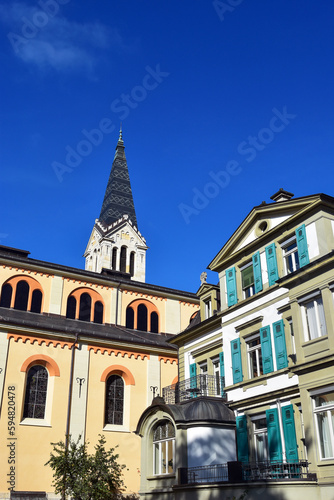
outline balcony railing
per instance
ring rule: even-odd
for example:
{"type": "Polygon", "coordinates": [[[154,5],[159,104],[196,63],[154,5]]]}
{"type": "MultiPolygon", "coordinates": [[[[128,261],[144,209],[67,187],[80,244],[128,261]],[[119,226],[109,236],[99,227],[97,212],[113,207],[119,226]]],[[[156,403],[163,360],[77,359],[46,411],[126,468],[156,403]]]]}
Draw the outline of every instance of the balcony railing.
{"type": "Polygon", "coordinates": [[[208,375],[200,374],[167,387],[163,388],[163,398],[167,404],[173,404],[185,401],[201,396],[219,397],[227,400],[226,394],[224,393],[225,381],[224,377],[220,377],[212,375],[208,375]]]}
{"type": "Polygon", "coordinates": [[[297,480],[317,481],[316,474],[308,473],[308,461],[301,460],[294,463],[274,462],[240,463],[242,462],[230,462],[223,464],[179,469],[179,484],[201,484],[225,482],[240,482],[263,481],[288,481],[297,480]]]}

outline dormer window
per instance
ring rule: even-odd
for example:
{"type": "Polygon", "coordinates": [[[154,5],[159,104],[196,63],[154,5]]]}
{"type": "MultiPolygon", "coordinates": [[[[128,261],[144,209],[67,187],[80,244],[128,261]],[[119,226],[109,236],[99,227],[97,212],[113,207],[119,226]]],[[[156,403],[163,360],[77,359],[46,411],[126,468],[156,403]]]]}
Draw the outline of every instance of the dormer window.
{"type": "Polygon", "coordinates": [[[242,291],[243,289],[243,298],[247,298],[253,296],[255,293],[254,272],[252,262],[241,268],[241,269],[242,291]]]}
{"type": "Polygon", "coordinates": [[[207,319],[211,317],[212,315],[212,302],[210,298],[204,301],[205,311],[205,319],[207,319]]]}

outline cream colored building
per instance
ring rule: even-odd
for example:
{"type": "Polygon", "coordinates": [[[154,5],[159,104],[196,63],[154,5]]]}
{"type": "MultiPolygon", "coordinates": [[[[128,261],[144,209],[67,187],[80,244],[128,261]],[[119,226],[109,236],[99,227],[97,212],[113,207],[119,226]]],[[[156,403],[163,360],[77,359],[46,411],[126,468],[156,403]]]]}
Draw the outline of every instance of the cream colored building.
{"type": "Polygon", "coordinates": [[[238,498],[247,490],[247,498],[330,500],[334,497],[334,198],[322,194],[293,198],[292,194],[280,189],[272,198],[273,202],[255,206],[207,267],[218,274],[218,284],[210,285],[203,276],[198,295],[201,300],[200,312],[189,327],[169,341],[179,347],[179,382],[163,389],[164,400],[155,400],[139,419],[137,433],[142,436],[142,462],[148,464],[142,476],[141,493],[143,498],[165,500],[184,499],[238,498]],[[163,442],[175,450],[168,471],[164,467],[163,442]],[[192,407],[192,421],[185,424],[179,416],[190,403],[192,407]],[[236,436],[233,447],[226,436],[227,428],[233,424],[236,436]],[[160,426],[170,426],[167,438],[156,435],[160,426]],[[220,415],[228,415],[227,409],[235,415],[224,420],[220,415]],[[151,465],[147,458],[151,452],[154,458],[151,465]]]}
{"type": "Polygon", "coordinates": [[[195,294],[145,283],[145,255],[147,248],[145,240],[138,230],[122,137],[120,136],[100,216],[96,221],[85,253],[86,269],[82,270],[37,260],[30,258],[29,252],[8,247],[0,246],[0,395],[1,407],[0,430],[1,439],[0,454],[0,498],[10,498],[11,491],[29,493],[29,498],[55,498],[52,486],[52,470],[44,465],[48,461],[53,442],[64,440],[66,434],[89,441],[91,451],[100,433],[106,437],[108,447],[118,446],[119,462],[126,465],[124,480],[128,492],[138,492],[141,472],[140,459],[140,439],[134,432],[140,415],[151,402],[154,395],[160,394],[163,387],[177,381],[177,350],[166,341],[184,329],[199,309],[199,301],[195,294]]]}

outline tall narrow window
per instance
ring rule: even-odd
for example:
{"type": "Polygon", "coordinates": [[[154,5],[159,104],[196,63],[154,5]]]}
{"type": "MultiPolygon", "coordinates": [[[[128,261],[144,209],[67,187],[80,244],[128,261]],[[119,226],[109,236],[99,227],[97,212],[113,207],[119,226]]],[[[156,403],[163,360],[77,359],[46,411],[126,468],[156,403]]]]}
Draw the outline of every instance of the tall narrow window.
{"type": "Polygon", "coordinates": [[[112,375],[107,379],[106,386],[106,391],[105,414],[105,424],[119,425],[123,425],[124,396],[124,384],[123,380],[120,376],[116,375],[112,375]]]}
{"type": "Polygon", "coordinates": [[[249,377],[252,378],[257,377],[263,374],[262,356],[261,347],[260,335],[258,334],[247,341],[246,346],[247,344],[247,349],[249,369],[249,377]]]}
{"type": "Polygon", "coordinates": [[[43,419],[45,415],[45,411],[48,380],[48,373],[45,367],[38,365],[34,365],[28,372],[26,389],[24,407],[24,412],[23,417],[28,418],[43,419]]]}
{"type": "Polygon", "coordinates": [[[286,242],[282,246],[283,255],[285,270],[285,274],[292,273],[300,268],[299,255],[298,256],[297,242],[295,236],[286,242]]]}
{"type": "Polygon", "coordinates": [[[247,298],[254,295],[255,293],[254,275],[252,262],[251,263],[241,270],[242,287],[243,291],[243,298],[247,298]]]}
{"type": "Polygon", "coordinates": [[[304,325],[306,336],[306,340],[310,340],[314,339],[318,337],[327,335],[327,331],[324,312],[323,304],[321,296],[316,296],[310,300],[306,301],[302,304],[303,308],[304,325]]]}
{"type": "Polygon", "coordinates": [[[37,289],[33,291],[32,295],[32,299],[30,311],[32,312],[39,313],[41,312],[42,296],[42,292],[39,290],[37,289]]]}
{"type": "Polygon", "coordinates": [[[2,307],[9,308],[11,304],[12,292],[12,286],[8,283],[3,285],[1,295],[0,303],[0,307],[2,307]]]}
{"type": "Polygon", "coordinates": [[[117,249],[115,246],[112,251],[112,268],[113,270],[117,270],[117,249]]]}
{"type": "Polygon", "coordinates": [[[156,333],[158,333],[159,329],[159,320],[158,315],[157,313],[153,311],[151,314],[151,332],[156,333]]]}
{"type": "Polygon", "coordinates": [[[90,322],[91,308],[91,298],[89,294],[87,293],[83,293],[80,297],[79,318],[79,320],[86,321],[90,322]]]}
{"type": "Polygon", "coordinates": [[[319,395],[314,398],[314,409],[316,420],[318,440],[320,451],[320,455],[321,459],[334,458],[334,392],[328,392],[328,393],[319,395]]]}
{"type": "Polygon", "coordinates": [[[147,331],[147,308],[144,304],[140,304],[138,307],[137,312],[137,329],[143,331],[147,331]]]}
{"type": "Polygon", "coordinates": [[[94,320],[93,318],[94,323],[102,324],[103,322],[103,305],[101,301],[96,301],[94,307],[94,320]]]}
{"type": "Polygon", "coordinates": [[[30,288],[28,283],[23,280],[18,282],[16,289],[16,294],[15,299],[14,308],[20,310],[25,311],[27,310],[29,291],[30,288]]]}
{"type": "Polygon", "coordinates": [[[76,311],[76,298],[72,296],[70,296],[67,301],[67,304],[66,317],[70,319],[75,319],[76,311]]]}
{"type": "Polygon", "coordinates": [[[175,456],[175,430],[173,424],[168,421],[164,421],[155,426],[153,433],[154,466],[154,475],[171,474],[174,472],[175,456]]]}
{"type": "Polygon", "coordinates": [[[134,276],[135,264],[135,253],[133,252],[131,252],[130,257],[130,274],[132,278],[134,276]]]}
{"type": "Polygon", "coordinates": [[[126,272],[126,264],[127,248],[124,246],[121,247],[120,262],[120,271],[122,272],[126,272]]]}
{"type": "Polygon", "coordinates": [[[134,329],[134,311],[132,307],[128,307],[126,311],[126,328],[134,329]]]}
{"type": "Polygon", "coordinates": [[[266,417],[264,416],[253,420],[253,426],[254,442],[257,462],[266,462],[269,460],[268,439],[267,424],[266,417]]]}

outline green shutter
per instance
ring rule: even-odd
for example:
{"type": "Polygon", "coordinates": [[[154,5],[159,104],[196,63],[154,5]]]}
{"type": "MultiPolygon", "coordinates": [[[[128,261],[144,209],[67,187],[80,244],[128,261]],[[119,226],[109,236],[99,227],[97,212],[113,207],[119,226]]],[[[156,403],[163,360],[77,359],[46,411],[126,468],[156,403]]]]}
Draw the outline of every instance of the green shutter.
{"type": "Polygon", "coordinates": [[[284,437],[286,453],[286,461],[289,463],[294,463],[298,462],[298,449],[296,435],[294,419],[294,414],[293,405],[290,405],[282,407],[282,417],[284,437]]]}
{"type": "Polygon", "coordinates": [[[297,243],[298,255],[299,259],[300,267],[302,267],[308,264],[309,264],[308,245],[307,244],[306,233],[305,224],[304,224],[299,227],[295,230],[297,243]]]}
{"type": "Polygon", "coordinates": [[[236,422],[237,444],[237,453],[238,461],[243,462],[248,462],[249,460],[248,434],[247,431],[247,419],[246,415],[236,417],[236,422]]]}
{"type": "Polygon", "coordinates": [[[224,360],[224,354],[222,351],[219,355],[220,367],[220,377],[222,377],[221,380],[221,389],[220,387],[221,392],[221,396],[224,396],[225,394],[224,388],[225,386],[225,379],[224,360]]]}
{"type": "Polygon", "coordinates": [[[266,254],[267,265],[268,275],[269,286],[271,286],[275,284],[279,277],[278,273],[278,269],[276,256],[276,252],[275,243],[271,244],[265,248],[266,254]]]}
{"type": "Polygon", "coordinates": [[[271,343],[270,326],[267,326],[260,329],[261,351],[262,355],[262,359],[263,373],[265,374],[269,373],[273,371],[273,365],[272,348],[271,343]]]}
{"type": "Polygon", "coordinates": [[[268,442],[270,461],[273,462],[278,462],[282,461],[282,446],[279,426],[278,413],[277,408],[271,409],[266,411],[267,428],[268,436],[268,442]]]}
{"type": "Polygon", "coordinates": [[[236,340],[231,341],[231,352],[232,362],[233,378],[233,382],[234,384],[240,382],[242,382],[243,378],[242,371],[241,352],[240,345],[240,339],[236,339],[236,340]]]}
{"type": "Polygon", "coordinates": [[[286,345],[284,328],[284,324],[283,319],[274,323],[273,326],[274,337],[275,347],[277,366],[277,370],[287,367],[288,363],[286,345]]]}
{"type": "MultiPolygon", "coordinates": [[[[192,363],[194,364],[190,364],[190,389],[196,389],[197,387],[197,376],[196,378],[197,372],[196,363],[192,363]]],[[[191,393],[192,397],[195,395],[196,398],[196,393],[191,393]]]]}
{"type": "Polygon", "coordinates": [[[261,292],[263,288],[262,279],[261,264],[260,257],[260,253],[258,252],[252,256],[254,279],[255,293],[261,292]]]}
{"type": "Polygon", "coordinates": [[[237,296],[236,279],[235,268],[233,267],[226,271],[226,277],[227,295],[227,299],[228,305],[229,307],[236,304],[237,302],[237,296]]]}

